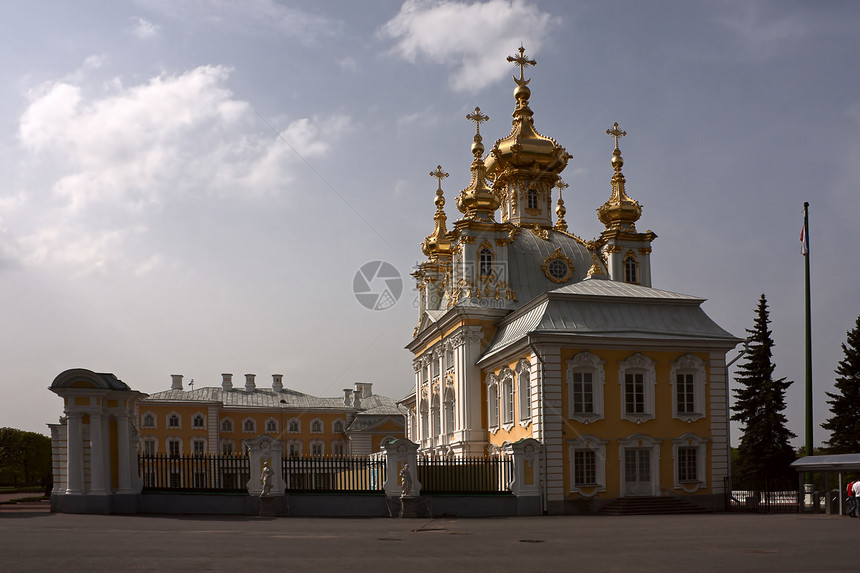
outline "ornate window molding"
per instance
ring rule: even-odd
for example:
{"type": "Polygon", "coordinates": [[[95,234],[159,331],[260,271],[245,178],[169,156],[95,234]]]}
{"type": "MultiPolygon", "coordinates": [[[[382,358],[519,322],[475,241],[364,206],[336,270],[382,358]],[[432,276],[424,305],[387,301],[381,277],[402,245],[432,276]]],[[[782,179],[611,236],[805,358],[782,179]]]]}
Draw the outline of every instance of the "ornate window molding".
{"type": "Polygon", "coordinates": [[[346,444],[344,440],[333,440],[332,443],[332,456],[346,456],[346,444]]]}
{"type": "Polygon", "coordinates": [[[177,412],[173,411],[166,416],[166,427],[172,429],[182,429],[182,418],[177,412]]]}
{"type": "Polygon", "coordinates": [[[632,284],[639,284],[639,263],[636,255],[631,248],[624,256],[623,262],[624,268],[624,282],[632,284]]]}
{"type": "Polygon", "coordinates": [[[619,363],[619,383],[621,391],[621,408],[622,418],[638,424],[651,419],[655,418],[655,391],[656,379],[655,362],[640,353],[636,353],[625,360],[619,363]]]}
{"type": "Polygon", "coordinates": [[[560,246],[556,251],[545,259],[541,267],[549,279],[556,283],[563,283],[568,281],[576,268],[573,263],[562,251],[560,246]]]}
{"type": "Polygon", "coordinates": [[[317,439],[309,441],[310,451],[311,456],[323,456],[325,453],[325,442],[322,440],[317,439]]]}
{"type": "Polygon", "coordinates": [[[531,365],[529,361],[525,359],[520,359],[516,365],[517,381],[517,390],[519,417],[520,426],[527,427],[531,422],[531,377],[530,375],[531,365]]]}
{"type": "Polygon", "coordinates": [[[145,429],[157,429],[157,417],[152,411],[146,411],[141,418],[141,427],[145,429]]]}
{"type": "Polygon", "coordinates": [[[672,439],[673,446],[674,488],[682,490],[691,494],[701,488],[707,487],[706,472],[707,439],[692,433],[686,433],[678,438],[672,439]]]}
{"type": "Polygon", "coordinates": [[[158,451],[158,442],[156,438],[146,438],[142,441],[143,443],[142,450],[143,454],[151,456],[157,455],[158,451]]]}
{"type": "Polygon", "coordinates": [[[233,433],[233,422],[231,418],[224,418],[221,422],[221,432],[226,433],[233,433]]]}
{"type": "Polygon", "coordinates": [[[587,424],[604,418],[604,411],[605,361],[589,351],[583,351],[574,356],[568,363],[567,372],[569,418],[576,421],[587,424]]]}
{"type": "Polygon", "coordinates": [[[174,436],[168,436],[166,442],[167,454],[171,457],[177,457],[182,455],[183,446],[181,438],[174,436]]]}
{"type": "Polygon", "coordinates": [[[501,403],[501,422],[504,430],[510,431],[514,424],[514,373],[509,367],[503,367],[499,374],[499,384],[501,403]]]}
{"type": "Polygon", "coordinates": [[[488,427],[493,434],[499,429],[499,394],[498,379],[495,374],[489,374],[487,378],[487,401],[488,427]]]}
{"type": "Polygon", "coordinates": [[[253,418],[247,417],[249,418],[244,419],[242,423],[242,429],[243,433],[256,433],[256,422],[253,418]]]}
{"type": "Polygon", "coordinates": [[[295,417],[293,417],[288,420],[287,425],[287,429],[288,433],[301,433],[301,420],[295,417]]]}
{"type": "Polygon", "coordinates": [[[671,363],[670,376],[670,381],[672,389],[672,397],[673,417],[689,423],[702,418],[706,417],[706,373],[704,361],[692,354],[688,354],[681,357],[676,361],[671,363]]]}
{"type": "Polygon", "coordinates": [[[233,440],[221,439],[219,443],[219,450],[222,455],[231,455],[235,453],[234,442],[233,440]]]}
{"type": "Polygon", "coordinates": [[[324,425],[321,419],[317,418],[313,418],[310,423],[310,433],[324,433],[324,425]]]}
{"type": "Polygon", "coordinates": [[[205,417],[203,414],[198,412],[192,416],[192,429],[206,429],[205,417]]]}
{"type": "Polygon", "coordinates": [[[338,418],[332,422],[332,433],[337,434],[343,434],[345,429],[345,423],[343,419],[338,418]]]}
{"type": "Polygon", "coordinates": [[[568,441],[570,472],[570,491],[588,497],[592,497],[599,493],[606,491],[605,463],[606,457],[606,445],[608,441],[589,434],[583,434],[577,439],[568,441]]]}
{"type": "Polygon", "coordinates": [[[489,242],[485,240],[478,248],[478,276],[482,278],[492,277],[494,274],[494,263],[495,257],[494,250],[489,242]]]}
{"type": "Polygon", "coordinates": [[[627,450],[643,448],[648,450],[649,454],[649,460],[651,492],[647,495],[658,495],[660,488],[660,474],[659,470],[660,454],[660,445],[662,440],[654,438],[646,434],[638,433],[618,440],[619,445],[620,489],[621,496],[624,497],[632,493],[627,491],[627,482],[625,478],[625,459],[627,450]]]}
{"type": "Polygon", "coordinates": [[[454,432],[455,428],[455,392],[452,384],[446,384],[444,399],[444,413],[445,433],[450,434],[454,432]]]}
{"type": "Polygon", "coordinates": [[[265,433],[272,435],[277,435],[279,430],[278,429],[278,424],[279,426],[278,420],[273,417],[271,417],[266,420],[265,425],[265,433]]]}
{"type": "Polygon", "coordinates": [[[302,441],[297,439],[292,439],[287,441],[287,455],[290,457],[300,457],[302,454],[302,441]]]}
{"type": "Polygon", "coordinates": [[[193,438],[191,441],[191,451],[192,455],[199,456],[205,455],[207,453],[206,442],[205,438],[193,438]]]}

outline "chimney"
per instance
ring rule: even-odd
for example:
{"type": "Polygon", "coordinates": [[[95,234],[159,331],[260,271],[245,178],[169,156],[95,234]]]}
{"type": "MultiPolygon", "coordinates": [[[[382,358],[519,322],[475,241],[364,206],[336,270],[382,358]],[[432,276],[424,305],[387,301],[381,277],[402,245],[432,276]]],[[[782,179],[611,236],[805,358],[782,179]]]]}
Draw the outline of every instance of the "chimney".
{"type": "Polygon", "coordinates": [[[175,374],[171,375],[172,381],[171,390],[183,390],[183,375],[175,374]]]}
{"type": "Polygon", "coordinates": [[[355,390],[353,393],[353,407],[357,409],[361,409],[361,395],[359,391],[355,390]]]}
{"type": "Polygon", "coordinates": [[[372,383],[356,382],[354,385],[355,393],[360,395],[361,398],[366,398],[372,396],[372,383]]]}
{"type": "Polygon", "coordinates": [[[232,391],[233,388],[232,383],[232,374],[228,373],[222,373],[222,389],[225,391],[232,391]]]}
{"type": "Polygon", "coordinates": [[[246,374],[245,377],[246,378],[245,385],[245,390],[249,392],[254,392],[256,388],[255,383],[255,374],[246,374]]]}
{"type": "Polygon", "coordinates": [[[344,389],[343,392],[344,392],[344,396],[343,401],[345,406],[351,406],[352,404],[352,390],[350,389],[344,389]]]}
{"type": "Polygon", "coordinates": [[[279,374],[272,374],[273,380],[272,386],[273,390],[279,392],[283,391],[283,375],[279,374]]]}

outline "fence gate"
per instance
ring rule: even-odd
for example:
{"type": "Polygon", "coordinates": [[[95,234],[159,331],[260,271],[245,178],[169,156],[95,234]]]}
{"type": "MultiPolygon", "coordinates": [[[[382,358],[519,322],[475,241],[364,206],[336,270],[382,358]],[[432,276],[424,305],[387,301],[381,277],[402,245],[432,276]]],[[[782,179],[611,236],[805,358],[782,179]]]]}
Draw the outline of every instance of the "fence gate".
{"type": "Polygon", "coordinates": [[[725,506],[727,511],[734,512],[773,513],[798,513],[803,504],[797,480],[791,479],[748,478],[739,476],[724,477],[726,501],[725,506]]]}

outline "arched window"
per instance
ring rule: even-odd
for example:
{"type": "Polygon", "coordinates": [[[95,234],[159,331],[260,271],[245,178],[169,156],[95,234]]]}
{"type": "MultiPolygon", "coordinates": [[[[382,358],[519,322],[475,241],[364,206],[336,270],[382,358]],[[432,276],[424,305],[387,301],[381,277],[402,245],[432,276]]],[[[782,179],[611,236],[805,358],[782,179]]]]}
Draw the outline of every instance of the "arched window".
{"type": "Polygon", "coordinates": [[[523,359],[517,363],[517,390],[519,413],[520,421],[524,423],[529,421],[531,417],[531,395],[530,372],[530,365],[527,360],[523,359]]]}
{"type": "Polygon", "coordinates": [[[455,407],[454,409],[455,399],[453,388],[449,387],[446,390],[444,403],[445,411],[445,432],[449,434],[454,432],[455,424],[455,407]]]}
{"type": "Polygon", "coordinates": [[[233,432],[233,423],[231,419],[227,418],[223,420],[222,419],[221,427],[221,431],[224,432],[233,432]]]}
{"type": "Polygon", "coordinates": [[[300,433],[300,421],[295,418],[291,418],[288,423],[288,433],[300,433]]]}
{"type": "Polygon", "coordinates": [[[252,433],[256,431],[256,425],[254,420],[248,417],[243,423],[243,431],[247,433],[252,433]]]}
{"type": "Polygon", "coordinates": [[[435,436],[439,434],[441,429],[440,426],[440,407],[438,393],[434,391],[432,400],[431,409],[431,435],[435,436]]]}
{"type": "Polygon", "coordinates": [[[513,424],[514,395],[513,380],[513,374],[509,369],[505,368],[501,375],[502,418],[502,424],[513,424]]]}
{"type": "Polygon", "coordinates": [[[195,428],[200,429],[205,427],[205,419],[203,415],[198,413],[199,414],[195,414],[192,420],[192,427],[195,428]]]}
{"type": "Polygon", "coordinates": [[[278,424],[276,420],[272,418],[271,418],[266,421],[266,432],[269,433],[277,433],[278,431],[278,424]]]}
{"type": "Polygon", "coordinates": [[[152,413],[148,413],[144,415],[142,425],[145,428],[155,428],[155,417],[152,413]]]}
{"type": "Polygon", "coordinates": [[[527,195],[527,209],[538,209],[538,194],[537,190],[532,188],[528,190],[527,195]]]}
{"type": "Polygon", "coordinates": [[[179,415],[175,413],[168,414],[167,425],[168,428],[180,428],[181,426],[180,419],[179,415]]]}
{"type": "Polygon", "coordinates": [[[323,431],[323,425],[321,420],[317,418],[315,418],[311,423],[311,432],[314,433],[322,433],[323,431]]]}
{"type": "Polygon", "coordinates": [[[625,257],[624,262],[625,282],[633,284],[639,284],[638,262],[631,250],[625,257]]]}
{"type": "Polygon", "coordinates": [[[499,401],[498,380],[493,374],[488,379],[487,397],[488,427],[491,428],[497,428],[499,424],[499,401]]]}
{"type": "Polygon", "coordinates": [[[344,431],[344,424],[342,420],[338,419],[333,424],[333,433],[343,433],[344,431]]]}
{"type": "Polygon", "coordinates": [[[493,273],[493,254],[491,250],[487,248],[482,248],[479,253],[479,274],[483,277],[490,277],[493,273]]]}

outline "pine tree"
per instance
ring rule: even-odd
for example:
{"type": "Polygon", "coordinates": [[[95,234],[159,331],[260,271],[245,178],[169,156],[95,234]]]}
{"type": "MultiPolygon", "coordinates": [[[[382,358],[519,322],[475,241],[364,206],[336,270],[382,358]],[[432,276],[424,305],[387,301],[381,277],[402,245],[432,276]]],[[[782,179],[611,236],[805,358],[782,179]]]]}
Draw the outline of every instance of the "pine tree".
{"type": "Polygon", "coordinates": [[[772,361],[772,349],[774,345],[768,325],[770,321],[765,295],[762,294],[758,305],[753,329],[746,329],[749,336],[745,362],[739,366],[739,372],[735,379],[744,387],[735,389],[734,415],[730,419],[741,422],[743,434],[738,449],[738,464],[733,473],[739,476],[757,479],[774,478],[786,478],[793,475],[790,464],[797,458],[788,440],[796,436],[786,428],[787,420],[783,412],[786,406],[784,394],[792,382],[784,379],[773,380],[775,366],[772,361]]]}
{"type": "Polygon", "coordinates": [[[860,451],[860,317],[858,317],[853,330],[847,332],[846,343],[842,344],[844,358],[839,364],[835,372],[837,376],[834,386],[839,393],[826,393],[829,398],[828,403],[833,416],[821,426],[832,433],[828,443],[830,453],[855,453],[860,451]]]}

